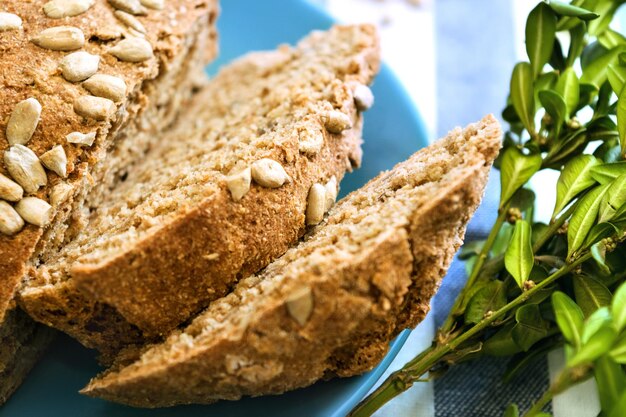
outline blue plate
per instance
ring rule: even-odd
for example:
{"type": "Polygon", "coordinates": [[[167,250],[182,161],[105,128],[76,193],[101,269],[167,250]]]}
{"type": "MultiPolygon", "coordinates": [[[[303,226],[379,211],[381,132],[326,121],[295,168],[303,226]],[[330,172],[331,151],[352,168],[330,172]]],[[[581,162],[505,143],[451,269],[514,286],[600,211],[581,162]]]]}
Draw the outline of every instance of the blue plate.
{"type": "MultiPolygon", "coordinates": [[[[118,417],[163,416],[243,417],[254,416],[299,417],[340,417],[345,415],[371,388],[390,364],[408,336],[406,331],[392,342],[389,353],[377,368],[366,374],[358,377],[321,382],[311,387],[278,396],[250,398],[235,402],[222,402],[207,406],[186,406],[156,410],[137,410],[81,396],[76,392],[102,369],[97,365],[93,352],[86,350],[66,336],[59,337],[51,349],[33,371],[25,383],[0,411],[0,417],[23,417],[114,416],[118,417]]],[[[304,0],[223,0],[219,26],[221,50],[219,60],[208,69],[213,74],[219,67],[246,52],[261,49],[272,49],[282,43],[293,43],[314,29],[326,29],[332,25],[332,19],[304,0]]],[[[427,144],[427,136],[419,115],[402,87],[389,69],[383,66],[373,88],[377,104],[366,114],[363,167],[347,177],[341,184],[344,193],[359,187],[382,170],[388,169],[427,144]]]]}

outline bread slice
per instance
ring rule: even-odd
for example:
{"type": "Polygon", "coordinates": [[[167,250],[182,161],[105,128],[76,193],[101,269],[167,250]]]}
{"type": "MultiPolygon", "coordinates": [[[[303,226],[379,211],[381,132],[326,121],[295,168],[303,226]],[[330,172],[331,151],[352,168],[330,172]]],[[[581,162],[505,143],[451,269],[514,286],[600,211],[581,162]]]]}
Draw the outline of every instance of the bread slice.
{"type": "Polygon", "coordinates": [[[481,200],[490,167],[500,147],[500,127],[491,115],[478,123],[453,131],[444,139],[419,152],[349,195],[333,208],[324,222],[313,230],[305,240],[258,274],[240,281],[232,293],[212,304],[184,330],[174,332],[165,343],[152,346],[133,364],[104,374],[92,380],[82,393],[139,407],[157,407],[188,403],[208,403],[222,399],[234,400],[247,395],[275,394],[309,385],[322,378],[358,374],[373,368],[387,352],[389,341],[403,329],[414,326],[427,314],[430,300],[463,238],[466,224],[481,200]]]}
{"type": "MultiPolygon", "coordinates": [[[[52,206],[48,212],[44,203],[39,203],[39,218],[29,216],[32,223],[0,235],[0,324],[19,283],[29,265],[36,265],[74,236],[85,224],[90,211],[98,206],[102,195],[123,176],[126,168],[146,151],[155,138],[154,134],[172,123],[184,102],[188,101],[198,82],[202,82],[204,65],[216,52],[214,21],[217,13],[216,0],[167,0],[159,11],[142,7],[124,12],[111,6],[138,3],[100,0],[73,2],[53,0],[48,3],[17,0],[2,0],[2,12],[9,13],[11,24],[0,27],[0,87],[2,94],[0,105],[0,174],[19,182],[25,190],[23,196],[36,196],[52,206]],[[11,145],[40,157],[59,145],[47,161],[51,169],[44,171],[33,155],[35,168],[36,181],[19,179],[19,167],[10,171],[6,162],[11,145]],[[94,141],[92,145],[75,143],[80,138],[94,141]],[[84,82],[79,82],[97,71],[96,75],[84,82]],[[139,44],[141,53],[131,53],[139,44]],[[67,161],[58,153],[62,149],[67,161]]],[[[6,214],[20,197],[18,190],[14,196],[0,187],[0,199],[11,199],[9,206],[4,202],[0,224],[7,226],[6,214]]],[[[27,165],[22,161],[17,164],[23,168],[27,165]]]]}
{"type": "Polygon", "coordinates": [[[228,293],[238,278],[256,272],[283,253],[305,233],[308,195],[314,183],[327,185],[336,196],[337,185],[346,171],[360,164],[361,114],[355,101],[363,107],[362,96],[352,92],[371,82],[379,67],[378,38],[373,26],[337,26],[326,32],[315,32],[295,46],[249,55],[223,69],[195,99],[174,129],[163,134],[143,162],[130,171],[124,183],[108,194],[93,214],[88,228],[36,270],[20,294],[23,307],[36,319],[69,333],[87,346],[105,350],[165,334],[206,307],[212,301],[228,293]],[[254,170],[262,160],[277,163],[281,184],[270,184],[254,170]],[[252,168],[247,189],[239,195],[232,174],[252,168]],[[289,178],[280,177],[282,169],[289,178]]]}
{"type": "Polygon", "coordinates": [[[21,310],[14,308],[8,312],[0,329],[0,407],[18,387],[57,333],[54,330],[38,324],[33,321],[21,310]]]}

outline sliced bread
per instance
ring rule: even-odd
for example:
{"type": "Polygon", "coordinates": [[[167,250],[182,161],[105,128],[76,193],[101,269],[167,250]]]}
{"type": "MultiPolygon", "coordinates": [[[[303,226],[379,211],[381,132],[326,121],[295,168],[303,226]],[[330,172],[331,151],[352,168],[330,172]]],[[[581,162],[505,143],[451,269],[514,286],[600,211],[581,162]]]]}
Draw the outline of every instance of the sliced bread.
{"type": "Polygon", "coordinates": [[[28,265],[34,265],[68,241],[85,225],[89,211],[98,205],[101,197],[124,173],[124,169],[143,154],[154,138],[154,133],[168,126],[178,113],[180,105],[188,100],[202,77],[203,65],[217,53],[214,24],[217,11],[216,0],[167,0],[159,10],[142,7],[122,10],[124,5],[140,3],[96,0],[38,2],[17,0],[3,0],[0,8],[3,15],[0,25],[0,87],[2,94],[0,105],[0,212],[0,322],[28,265]]]}
{"type": "Polygon", "coordinates": [[[89,225],[77,237],[33,272],[20,293],[20,303],[34,318],[69,333],[88,346],[105,350],[165,334],[229,292],[238,279],[260,270],[301,238],[307,225],[319,222],[336,197],[337,185],[346,171],[360,164],[361,112],[372,104],[367,86],[379,68],[378,37],[372,25],[336,26],[327,32],[315,32],[295,46],[249,55],[224,68],[194,100],[175,127],[159,136],[158,143],[128,175],[124,182],[106,196],[92,214],[89,225]],[[325,198],[321,207],[313,194],[321,187],[325,198]]]}
{"type": "Polygon", "coordinates": [[[416,154],[349,195],[333,208],[324,222],[312,230],[305,240],[258,274],[241,280],[232,293],[213,303],[185,329],[175,331],[164,343],[152,346],[133,364],[110,371],[94,379],[82,392],[88,395],[140,407],[158,407],[189,403],[209,403],[222,399],[235,400],[247,395],[275,394],[309,385],[322,378],[359,374],[374,367],[387,352],[390,340],[402,330],[416,325],[427,313],[430,301],[454,254],[462,242],[467,222],[481,200],[489,170],[500,146],[500,127],[491,115],[480,122],[451,132],[448,136],[416,154]]]}

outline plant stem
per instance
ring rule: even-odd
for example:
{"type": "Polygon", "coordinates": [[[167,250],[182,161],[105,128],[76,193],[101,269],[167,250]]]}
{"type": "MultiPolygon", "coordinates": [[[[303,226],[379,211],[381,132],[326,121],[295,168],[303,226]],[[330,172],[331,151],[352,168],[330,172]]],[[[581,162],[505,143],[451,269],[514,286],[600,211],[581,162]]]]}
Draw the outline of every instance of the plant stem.
{"type": "Polygon", "coordinates": [[[498,216],[483,246],[473,267],[470,275],[460,294],[457,297],[448,317],[439,330],[439,334],[448,334],[454,327],[456,315],[466,296],[467,291],[472,288],[488,256],[500,230],[506,219],[509,206],[509,202],[499,209],[498,216]]]}
{"type": "Polygon", "coordinates": [[[370,416],[377,410],[390,400],[405,390],[411,387],[415,381],[419,379],[444,358],[448,354],[465,342],[477,335],[511,310],[522,304],[538,291],[546,287],[561,277],[569,273],[591,257],[591,253],[587,253],[570,264],[564,266],[532,288],[524,292],[516,298],[474,326],[445,343],[437,345],[433,344],[416,358],[407,364],[401,369],[391,374],[380,387],[364,399],[348,416],[355,417],[365,417],[370,416]]]}
{"type": "Polygon", "coordinates": [[[542,411],[545,406],[551,401],[553,397],[553,393],[551,389],[548,389],[537,402],[535,402],[531,408],[525,413],[523,417],[533,417],[542,411]]]}

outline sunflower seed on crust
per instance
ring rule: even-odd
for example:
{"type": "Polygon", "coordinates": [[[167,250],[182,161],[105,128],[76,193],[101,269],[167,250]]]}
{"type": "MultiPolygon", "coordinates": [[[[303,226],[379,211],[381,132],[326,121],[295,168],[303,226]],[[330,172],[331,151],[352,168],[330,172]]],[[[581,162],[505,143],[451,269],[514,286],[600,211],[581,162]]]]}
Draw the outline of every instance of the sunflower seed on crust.
{"type": "Polygon", "coordinates": [[[45,201],[36,197],[25,197],[16,204],[15,209],[24,220],[29,223],[40,227],[44,227],[48,225],[52,216],[52,206],[45,201]]]}
{"type": "Polygon", "coordinates": [[[99,55],[93,55],[83,51],[79,51],[66,55],[61,61],[59,67],[63,76],[67,81],[74,82],[78,82],[83,81],[94,75],[98,71],[100,59],[99,55]]]}
{"type": "Polygon", "coordinates": [[[124,62],[141,62],[153,58],[153,50],[151,45],[146,39],[135,37],[131,37],[123,40],[118,43],[107,52],[124,62]]]}
{"type": "Polygon", "coordinates": [[[303,287],[296,290],[289,295],[286,300],[286,306],[289,314],[300,326],[304,326],[309,319],[313,311],[313,295],[311,289],[308,287],[303,287]]]}
{"type": "Polygon", "coordinates": [[[254,162],[251,167],[251,178],[258,184],[267,188],[278,188],[291,179],[285,171],[281,164],[269,158],[264,158],[254,162]]]}
{"type": "Polygon", "coordinates": [[[70,197],[73,187],[69,184],[65,182],[60,182],[52,188],[49,195],[51,206],[56,207],[65,202],[70,197]]]}
{"type": "Polygon", "coordinates": [[[108,0],[109,3],[116,9],[135,15],[143,15],[147,14],[147,10],[142,5],[139,0],[108,0]]]}
{"type": "Polygon", "coordinates": [[[4,159],[5,165],[9,173],[16,182],[28,193],[34,193],[42,186],[47,185],[47,176],[43,167],[38,157],[32,150],[25,146],[16,144],[4,153],[4,159]]]}
{"type": "Polygon", "coordinates": [[[340,111],[336,110],[332,110],[321,116],[325,127],[329,132],[337,134],[342,132],[352,127],[352,121],[347,115],[340,111]]]}
{"type": "Polygon", "coordinates": [[[24,226],[24,222],[22,218],[12,206],[6,202],[0,200],[0,232],[4,234],[9,236],[13,235],[21,230],[24,226]]]}
{"type": "Polygon", "coordinates": [[[6,136],[10,145],[20,144],[25,145],[31,138],[36,129],[39,122],[42,109],[41,104],[34,98],[28,98],[15,105],[7,125],[6,132],[6,136]]]}
{"type": "Polygon", "coordinates": [[[45,167],[54,172],[58,175],[63,178],[67,178],[67,157],[63,147],[61,145],[57,145],[50,150],[41,155],[40,159],[45,167]]]}
{"type": "Polygon", "coordinates": [[[240,171],[229,173],[226,179],[227,186],[229,190],[234,201],[240,201],[247,193],[250,189],[251,181],[251,169],[252,168],[248,167],[240,171]]]}
{"type": "Polygon", "coordinates": [[[126,95],[127,86],[124,80],[118,77],[104,74],[95,74],[81,85],[95,96],[107,98],[115,102],[119,102],[123,100],[126,95]]]}
{"type": "Polygon", "coordinates": [[[79,144],[81,145],[92,146],[96,138],[96,132],[91,132],[86,134],[79,132],[72,132],[66,136],[67,143],[79,144]]]}
{"type": "Polygon", "coordinates": [[[81,96],[74,101],[74,109],[77,114],[84,117],[102,121],[110,117],[115,113],[116,107],[114,102],[109,99],[100,97],[90,96],[81,96]]]}
{"type": "Polygon", "coordinates": [[[151,9],[158,10],[162,10],[164,7],[164,0],[140,0],[140,3],[144,6],[151,9]]]}
{"type": "Polygon", "coordinates": [[[307,199],[307,205],[305,215],[307,225],[317,225],[323,220],[326,209],[326,189],[324,185],[317,183],[312,185],[309,191],[307,199]]]}
{"type": "Polygon", "coordinates": [[[31,42],[40,47],[46,49],[61,51],[69,51],[79,49],[83,47],[85,42],[85,38],[81,29],[69,26],[58,26],[46,29],[31,39],[31,42]]]}
{"type": "Polygon", "coordinates": [[[0,12],[0,32],[21,29],[22,27],[22,19],[18,16],[12,13],[0,12]]]}
{"type": "Polygon", "coordinates": [[[96,2],[93,0],[51,0],[42,7],[47,17],[55,19],[60,19],[60,18],[77,16],[87,11],[96,2]]]}
{"type": "Polygon", "coordinates": [[[14,202],[19,201],[23,196],[23,188],[18,184],[4,175],[0,173],[0,199],[9,201],[14,202]]]}
{"type": "Polygon", "coordinates": [[[355,104],[358,110],[365,111],[372,107],[374,103],[374,96],[370,88],[366,85],[362,84],[358,84],[354,89],[353,94],[355,104]]]}
{"type": "Polygon", "coordinates": [[[134,16],[131,14],[117,9],[114,13],[117,18],[128,27],[133,29],[142,34],[146,34],[146,30],[142,23],[134,16]]]}
{"type": "Polygon", "coordinates": [[[336,177],[332,176],[330,180],[325,184],[326,193],[326,197],[325,212],[329,211],[335,203],[337,198],[338,192],[338,185],[336,177]]]}

